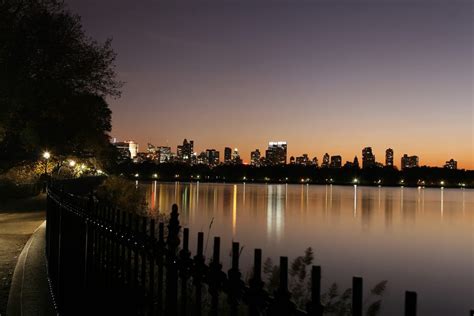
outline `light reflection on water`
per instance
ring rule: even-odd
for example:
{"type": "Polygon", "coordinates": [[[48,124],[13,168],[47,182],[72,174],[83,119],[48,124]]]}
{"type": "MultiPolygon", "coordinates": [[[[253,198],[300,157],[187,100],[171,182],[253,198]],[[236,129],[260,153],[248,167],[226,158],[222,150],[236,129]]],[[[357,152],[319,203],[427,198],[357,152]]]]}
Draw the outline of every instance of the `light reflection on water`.
{"type": "MultiPolygon", "coordinates": [[[[336,280],[342,287],[349,287],[353,275],[363,276],[366,290],[377,282],[385,279],[389,281],[383,304],[383,315],[399,315],[403,313],[403,297],[405,289],[419,292],[419,315],[463,315],[474,306],[474,191],[459,189],[433,189],[394,187],[335,186],[231,184],[185,183],[161,183],[155,182],[139,184],[147,190],[148,205],[153,209],[152,214],[169,211],[174,202],[180,207],[180,225],[191,228],[190,243],[194,252],[197,231],[221,237],[222,254],[230,253],[231,241],[239,241],[243,247],[241,266],[244,276],[251,267],[253,248],[262,248],[265,256],[277,261],[279,255],[288,255],[290,259],[302,254],[306,247],[311,246],[315,252],[316,264],[321,265],[323,270],[323,286],[327,287],[336,280]]],[[[225,270],[230,265],[230,256],[224,255],[222,261],[225,270]]],[[[209,247],[207,257],[211,256],[209,247]]]]}

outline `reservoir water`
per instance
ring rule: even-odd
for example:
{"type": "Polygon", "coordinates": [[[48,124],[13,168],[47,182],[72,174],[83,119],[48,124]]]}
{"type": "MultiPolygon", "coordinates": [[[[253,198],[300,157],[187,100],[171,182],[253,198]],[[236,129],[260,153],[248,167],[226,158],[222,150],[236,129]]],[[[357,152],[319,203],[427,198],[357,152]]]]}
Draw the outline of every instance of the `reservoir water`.
{"type": "Polygon", "coordinates": [[[469,310],[474,308],[474,191],[462,189],[443,189],[383,187],[251,184],[170,183],[147,182],[138,184],[146,189],[147,201],[153,215],[159,212],[169,212],[173,203],[179,205],[181,226],[190,228],[191,251],[195,252],[197,231],[210,235],[207,258],[211,256],[213,236],[221,236],[221,257],[225,272],[230,264],[231,241],[238,241],[243,246],[241,268],[244,276],[251,268],[254,248],[262,248],[264,258],[269,257],[277,264],[279,256],[288,256],[290,261],[297,256],[302,255],[307,247],[312,247],[315,255],[315,264],[322,266],[322,286],[325,290],[335,281],[343,289],[351,286],[352,276],[363,276],[365,292],[379,281],[388,280],[388,287],[383,297],[382,315],[403,315],[404,291],[409,290],[418,292],[418,315],[468,315],[469,310]]]}

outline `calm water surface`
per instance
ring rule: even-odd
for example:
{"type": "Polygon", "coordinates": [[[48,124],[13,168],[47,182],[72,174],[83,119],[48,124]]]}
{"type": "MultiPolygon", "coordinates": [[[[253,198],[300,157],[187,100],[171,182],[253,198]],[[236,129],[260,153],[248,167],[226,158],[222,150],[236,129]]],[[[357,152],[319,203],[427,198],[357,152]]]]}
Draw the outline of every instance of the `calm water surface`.
{"type": "Polygon", "coordinates": [[[230,263],[231,240],[239,241],[244,248],[241,261],[243,273],[251,268],[253,248],[262,248],[264,257],[271,257],[275,263],[280,255],[287,255],[290,259],[303,254],[306,247],[312,247],[315,254],[315,264],[322,265],[322,284],[325,289],[334,281],[342,287],[350,287],[352,276],[363,276],[365,290],[382,280],[388,280],[388,287],[383,300],[383,315],[403,315],[404,290],[418,291],[418,315],[468,315],[468,311],[474,308],[474,191],[455,189],[382,188],[372,187],[244,184],[172,183],[140,183],[147,191],[147,201],[154,212],[169,212],[172,203],[177,203],[180,208],[180,219],[182,226],[190,228],[192,251],[195,251],[196,235],[199,230],[207,233],[212,219],[207,257],[211,256],[212,236],[221,236],[222,262],[226,270],[230,263]]]}

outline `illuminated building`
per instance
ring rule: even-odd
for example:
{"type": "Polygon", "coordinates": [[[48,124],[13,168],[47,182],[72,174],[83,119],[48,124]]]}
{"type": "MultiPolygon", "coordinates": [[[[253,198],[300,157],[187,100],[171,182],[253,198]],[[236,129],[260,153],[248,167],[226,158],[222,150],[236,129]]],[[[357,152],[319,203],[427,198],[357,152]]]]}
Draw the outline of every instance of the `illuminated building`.
{"type": "Polygon", "coordinates": [[[207,163],[210,165],[215,165],[219,164],[219,151],[218,151],[214,149],[206,149],[206,153],[207,163]]]}
{"type": "Polygon", "coordinates": [[[339,155],[335,155],[337,156],[331,156],[330,165],[331,168],[341,168],[342,164],[342,157],[339,155]]]}
{"type": "Polygon", "coordinates": [[[307,154],[303,154],[302,156],[296,157],[296,159],[295,163],[299,165],[308,165],[310,163],[309,158],[307,154]]]}
{"type": "Polygon", "coordinates": [[[255,149],[257,150],[251,152],[250,159],[250,164],[254,166],[259,166],[260,164],[261,153],[260,153],[259,149],[255,149]]]}
{"type": "Polygon", "coordinates": [[[131,141],[117,142],[115,138],[112,144],[117,148],[123,158],[130,158],[132,159],[136,157],[138,152],[138,144],[133,141],[131,141]]]}
{"type": "Polygon", "coordinates": [[[242,158],[241,160],[239,152],[237,148],[235,148],[232,154],[232,163],[237,164],[242,164],[242,158]]]}
{"type": "Polygon", "coordinates": [[[170,161],[172,156],[171,149],[171,147],[165,146],[158,146],[156,149],[158,155],[158,159],[159,163],[165,163],[170,161]]]}
{"type": "Polygon", "coordinates": [[[187,163],[191,163],[192,161],[193,156],[194,152],[194,141],[190,140],[188,143],[187,139],[184,139],[183,144],[179,146],[177,146],[177,153],[178,159],[182,161],[187,163]]]}
{"type": "Polygon", "coordinates": [[[224,152],[224,163],[229,164],[232,162],[232,149],[229,147],[225,147],[224,152]]]}
{"type": "Polygon", "coordinates": [[[362,166],[364,169],[367,168],[373,167],[376,165],[375,162],[375,156],[372,152],[372,148],[370,147],[365,147],[362,151],[362,166]]]}
{"type": "Polygon", "coordinates": [[[330,157],[328,153],[325,153],[324,157],[323,155],[323,160],[321,166],[323,168],[328,168],[329,166],[330,157]]]}
{"type": "Polygon", "coordinates": [[[405,155],[401,158],[401,169],[414,168],[419,166],[419,157],[415,155],[413,156],[408,156],[407,154],[403,154],[405,155]]]}
{"type": "Polygon", "coordinates": [[[269,142],[268,148],[266,151],[266,159],[268,164],[273,165],[277,165],[286,164],[287,162],[287,142],[281,141],[277,141],[279,142],[269,142]]]}
{"type": "Polygon", "coordinates": [[[385,161],[385,165],[388,167],[392,167],[395,165],[393,164],[394,158],[394,154],[393,149],[389,148],[386,150],[385,161]]]}

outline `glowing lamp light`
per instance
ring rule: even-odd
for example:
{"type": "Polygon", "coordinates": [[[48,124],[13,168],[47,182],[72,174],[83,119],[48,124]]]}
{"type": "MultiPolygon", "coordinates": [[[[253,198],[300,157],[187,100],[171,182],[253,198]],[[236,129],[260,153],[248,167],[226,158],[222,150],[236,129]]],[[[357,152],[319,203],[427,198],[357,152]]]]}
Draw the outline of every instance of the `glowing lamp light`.
{"type": "Polygon", "coordinates": [[[102,173],[103,175],[103,171],[99,169],[97,170],[97,174],[101,175],[102,173]]]}
{"type": "Polygon", "coordinates": [[[136,172],[135,177],[138,178],[139,176],[138,172],[137,174],[136,172]]]}
{"type": "Polygon", "coordinates": [[[69,161],[69,166],[72,167],[74,167],[76,165],[76,161],[72,160],[69,161]]]}
{"type": "Polygon", "coordinates": [[[158,174],[156,172],[154,175],[153,173],[153,178],[157,178],[158,176],[158,174]]]}
{"type": "Polygon", "coordinates": [[[445,183],[444,181],[441,181],[440,184],[441,185],[443,186],[445,183]]]}
{"type": "Polygon", "coordinates": [[[43,156],[44,159],[49,159],[51,156],[50,152],[46,151],[45,151],[42,156],[43,156]]]}
{"type": "Polygon", "coordinates": [[[356,178],[354,178],[353,183],[357,183],[360,181],[356,178]]]}

